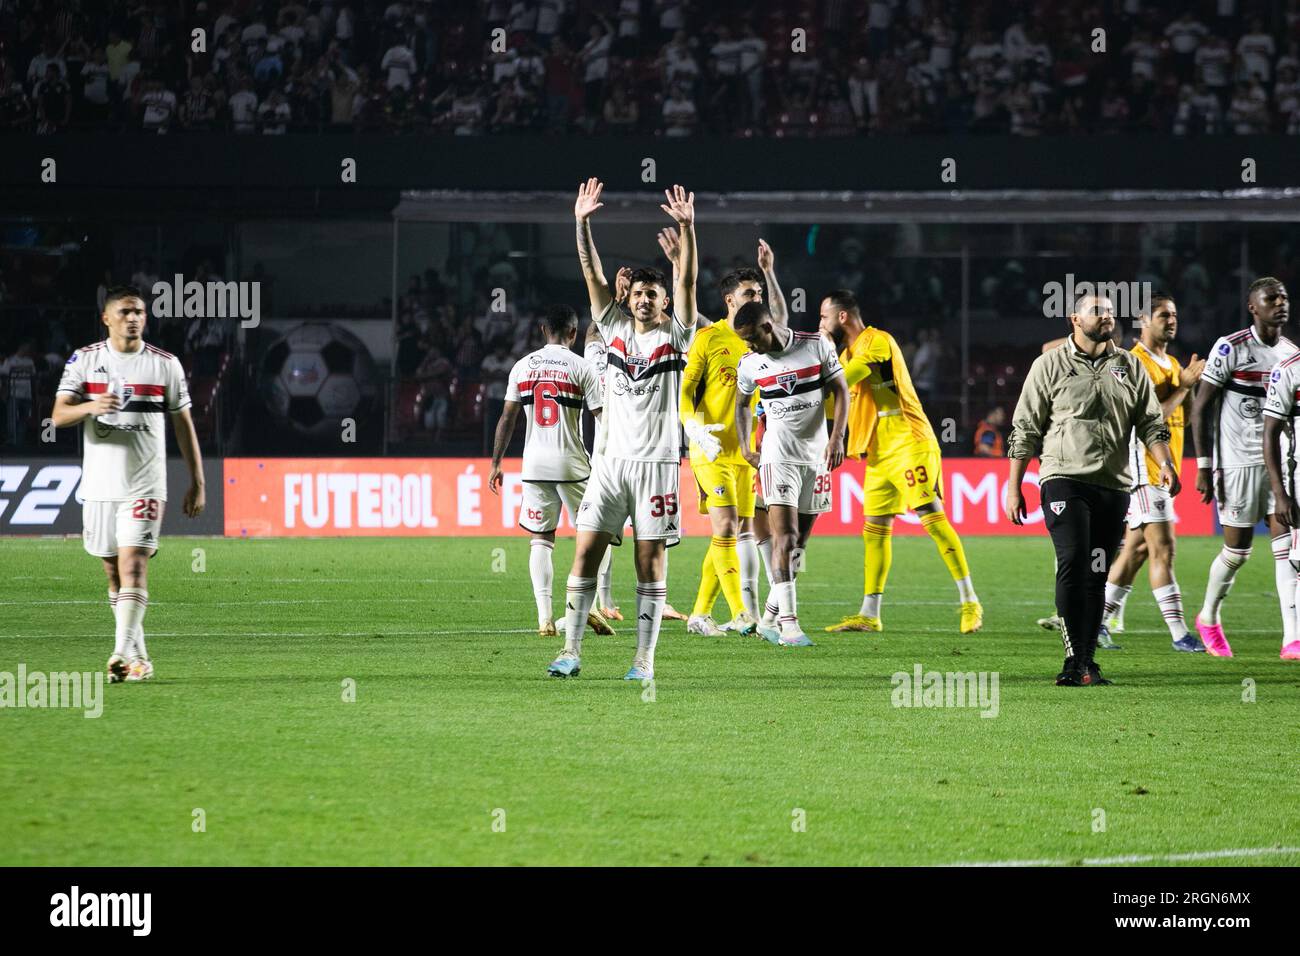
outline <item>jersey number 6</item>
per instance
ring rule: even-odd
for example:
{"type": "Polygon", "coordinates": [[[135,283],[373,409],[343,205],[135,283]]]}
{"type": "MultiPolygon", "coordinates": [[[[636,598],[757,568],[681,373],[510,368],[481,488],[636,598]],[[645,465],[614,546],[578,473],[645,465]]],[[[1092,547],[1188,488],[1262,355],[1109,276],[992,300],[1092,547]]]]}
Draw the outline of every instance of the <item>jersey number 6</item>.
{"type": "Polygon", "coordinates": [[[559,424],[559,405],[554,399],[560,390],[556,384],[551,382],[539,382],[533,389],[535,414],[535,424],[541,427],[553,427],[559,424]]]}

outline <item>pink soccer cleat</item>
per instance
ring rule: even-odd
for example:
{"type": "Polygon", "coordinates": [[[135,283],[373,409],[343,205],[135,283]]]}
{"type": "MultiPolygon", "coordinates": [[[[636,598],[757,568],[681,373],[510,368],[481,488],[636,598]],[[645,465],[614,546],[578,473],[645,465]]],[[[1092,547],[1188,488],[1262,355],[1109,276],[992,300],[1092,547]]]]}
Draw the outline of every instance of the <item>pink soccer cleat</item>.
{"type": "Polygon", "coordinates": [[[1281,649],[1279,656],[1281,660],[1300,660],[1300,640],[1296,640],[1284,645],[1281,649]]]}
{"type": "Polygon", "coordinates": [[[1195,625],[1207,652],[1210,656],[1225,657],[1233,657],[1231,648],[1227,641],[1221,624],[1203,624],[1198,614],[1195,620],[1195,625]]]}

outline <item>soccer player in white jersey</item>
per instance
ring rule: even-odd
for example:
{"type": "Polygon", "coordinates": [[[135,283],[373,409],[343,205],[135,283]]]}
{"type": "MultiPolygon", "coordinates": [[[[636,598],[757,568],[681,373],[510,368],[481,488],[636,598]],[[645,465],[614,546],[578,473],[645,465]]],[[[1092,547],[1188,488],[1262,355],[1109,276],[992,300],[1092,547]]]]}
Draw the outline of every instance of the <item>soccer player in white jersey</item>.
{"type": "MultiPolygon", "coordinates": [[[[519,414],[527,414],[523,463],[523,495],[519,525],[531,535],[529,568],[537,608],[539,636],[555,636],[557,632],[553,616],[553,549],[562,506],[574,517],[587,485],[592,463],[582,442],[582,410],[585,405],[599,419],[604,395],[595,366],[572,351],[578,328],[578,314],[567,305],[551,305],[540,322],[547,345],[521,358],[509,372],[504,408],[496,430],[488,488],[497,495],[502,483],[501,461],[512,438],[519,414]]],[[[586,619],[598,633],[614,633],[594,608],[586,619]]]]}
{"type": "Polygon", "coordinates": [[[1220,620],[1220,607],[1239,569],[1250,556],[1255,524],[1268,517],[1275,563],[1275,579],[1283,618],[1284,644],[1295,639],[1296,576],[1288,561],[1289,529],[1278,520],[1264,460],[1262,409],[1271,370],[1298,350],[1281,332],[1288,318],[1288,298],[1284,284],[1274,277],[1256,279],[1249,288],[1247,307],[1254,321],[1250,327],[1217,340],[1207,360],[1194,400],[1192,417],[1198,469],[1196,487],[1205,504],[1217,499],[1219,520],[1224,532],[1224,546],[1211,565],[1203,607],[1194,622],[1209,655],[1231,658],[1232,652],[1220,620]]]}
{"type": "Polygon", "coordinates": [[[749,350],[738,363],[735,408],[738,445],[750,465],[757,468],[770,523],[773,543],[772,569],[779,610],[779,634],[764,628],[763,637],[782,646],[808,646],[812,644],[798,622],[795,576],[817,515],[831,509],[831,473],[843,462],[849,401],[848,384],[833,344],[820,334],[795,332],[774,322],[769,305],[756,301],[742,305],[730,322],[749,350]],[[756,390],[761,395],[767,424],[760,454],[750,450],[751,400],[756,390]],[[835,395],[835,415],[828,439],[825,423],[825,396],[835,395]]]}
{"type": "MultiPolygon", "coordinates": [[[[1162,484],[1159,465],[1152,453],[1131,433],[1129,461],[1134,480],[1126,521],[1128,530],[1119,554],[1111,565],[1105,589],[1103,620],[1097,644],[1099,649],[1122,649],[1111,638],[1111,632],[1120,633],[1124,607],[1139,569],[1150,558],[1149,579],[1152,592],[1171,635],[1172,649],[1181,652],[1204,652],[1204,644],[1188,630],[1184,615],[1180,588],[1174,574],[1176,505],[1168,489],[1162,484]]],[[[1177,334],[1178,316],[1175,301],[1165,293],[1152,295],[1150,311],[1139,316],[1141,338],[1129,348],[1151,380],[1170,434],[1169,442],[1171,460],[1181,463],[1185,428],[1184,408],[1207,363],[1194,353],[1185,367],[1167,350],[1177,334]]]]}
{"type": "Polygon", "coordinates": [[[582,624],[596,596],[596,574],[604,552],[631,515],[634,533],[637,583],[637,650],[625,680],[653,679],[654,657],[666,595],[665,548],[680,541],[678,392],[684,357],[696,325],[695,286],[698,266],[694,228],[694,196],[676,185],[661,208],[679,224],[680,250],[674,294],[675,314],[669,313],[666,280],[658,270],[638,269],[630,276],[630,317],[622,312],[606,280],[593,240],[590,218],[601,206],[602,184],[593,177],[580,187],[575,210],[578,253],[594,318],[608,347],[605,396],[606,442],[579,509],[575,558],[567,586],[565,647],[547,670],[552,676],[567,677],[579,674],[582,624]]]}
{"type": "Polygon", "coordinates": [[[118,286],[107,291],[101,318],[108,331],[108,340],[75,351],[68,360],[58,387],[51,419],[57,428],[83,424],[84,454],[81,488],[83,503],[83,541],[86,552],[101,559],[109,584],[109,602],[115,617],[115,646],[107,665],[109,682],[148,680],[154,673],[142,626],[148,603],[147,566],[157,549],[167,495],[166,479],[165,416],[171,415],[179,447],[189,469],[192,481],[183,501],[183,513],[194,518],[205,509],[205,487],[199,446],[189,410],[191,404],[183,368],[176,357],[143,341],[147,317],[143,295],[134,287],[118,286]]]}
{"type": "MultiPolygon", "coordinates": [[[[1289,564],[1294,572],[1300,572],[1300,514],[1297,510],[1295,420],[1300,413],[1300,350],[1278,364],[1271,373],[1264,408],[1264,456],[1275,504],[1273,519],[1289,531],[1289,564]]],[[[1300,660],[1300,622],[1296,622],[1294,613],[1292,628],[1289,632],[1284,619],[1284,632],[1279,657],[1283,660],[1300,660]]]]}
{"type": "MultiPolygon", "coordinates": [[[[612,590],[612,548],[606,548],[598,572],[598,604],[600,616],[607,620],[624,620],[620,609],[614,601],[612,590]]],[[[598,327],[594,321],[588,323],[583,357],[592,364],[598,375],[603,403],[603,398],[607,365],[607,348],[599,333],[598,327]]],[[[592,455],[593,466],[603,450],[605,438],[604,418],[597,418],[596,423],[592,455]]],[[[621,288],[632,271],[626,267],[619,270],[616,287],[621,288]]],[[[621,300],[623,296],[615,295],[621,300]]]]}

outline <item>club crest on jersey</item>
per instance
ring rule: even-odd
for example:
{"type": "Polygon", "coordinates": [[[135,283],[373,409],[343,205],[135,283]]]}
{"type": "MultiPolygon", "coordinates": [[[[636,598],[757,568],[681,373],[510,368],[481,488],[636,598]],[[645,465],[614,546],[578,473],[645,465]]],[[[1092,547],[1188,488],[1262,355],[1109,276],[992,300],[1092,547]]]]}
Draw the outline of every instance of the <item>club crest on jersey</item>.
{"type": "Polygon", "coordinates": [[[776,381],[777,387],[783,390],[788,394],[792,394],[798,380],[797,373],[779,373],[776,377],[776,381]]]}
{"type": "Polygon", "coordinates": [[[1219,354],[1224,356],[1228,355],[1231,349],[1228,343],[1224,343],[1219,346],[1218,350],[1219,354]]]}
{"type": "Polygon", "coordinates": [[[1127,374],[1128,370],[1126,366],[1120,365],[1113,365],[1110,370],[1113,375],[1118,381],[1122,382],[1127,380],[1127,374]]]}
{"type": "Polygon", "coordinates": [[[1063,501],[1059,501],[1057,502],[1051,502],[1050,507],[1053,513],[1058,516],[1063,512],[1066,506],[1067,502],[1063,501]]]}
{"type": "Polygon", "coordinates": [[[130,385],[123,385],[121,401],[123,407],[130,400],[134,393],[134,386],[130,385]]]}
{"type": "Polygon", "coordinates": [[[625,362],[628,375],[634,379],[638,379],[645,371],[649,366],[649,360],[647,356],[639,355],[626,355],[625,362]]]}

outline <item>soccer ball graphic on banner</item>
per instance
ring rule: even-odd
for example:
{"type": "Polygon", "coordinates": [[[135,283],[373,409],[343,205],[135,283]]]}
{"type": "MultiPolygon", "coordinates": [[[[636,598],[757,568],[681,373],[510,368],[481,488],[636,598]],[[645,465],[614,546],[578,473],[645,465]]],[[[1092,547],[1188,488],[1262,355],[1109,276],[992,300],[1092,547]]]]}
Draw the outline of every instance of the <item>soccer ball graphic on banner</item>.
{"type": "Polygon", "coordinates": [[[368,349],[357,336],[332,323],[311,322],[296,326],[272,344],[263,357],[260,374],[261,391],[268,408],[278,423],[288,425],[302,435],[315,436],[338,432],[343,418],[360,418],[370,410],[378,392],[377,375],[368,349]]]}

